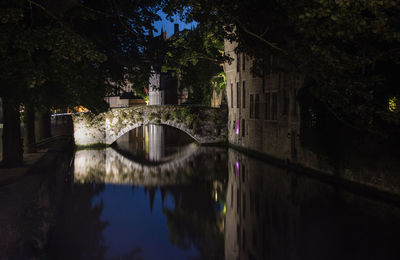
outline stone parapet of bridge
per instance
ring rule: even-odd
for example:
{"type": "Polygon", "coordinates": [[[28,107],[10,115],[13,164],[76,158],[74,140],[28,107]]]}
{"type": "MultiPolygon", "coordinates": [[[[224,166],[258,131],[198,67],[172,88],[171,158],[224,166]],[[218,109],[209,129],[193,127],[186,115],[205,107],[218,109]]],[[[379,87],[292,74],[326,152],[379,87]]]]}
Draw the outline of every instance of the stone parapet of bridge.
{"type": "Polygon", "coordinates": [[[171,126],[179,129],[185,132],[200,144],[208,144],[224,142],[227,140],[227,110],[224,108],[216,108],[193,106],[177,106],[171,105],[169,106],[138,106],[134,107],[113,109],[99,114],[87,113],[77,114],[73,116],[75,144],[79,146],[87,146],[99,144],[104,144],[109,145],[116,141],[120,136],[137,127],[149,124],[161,124],[171,126]]]}

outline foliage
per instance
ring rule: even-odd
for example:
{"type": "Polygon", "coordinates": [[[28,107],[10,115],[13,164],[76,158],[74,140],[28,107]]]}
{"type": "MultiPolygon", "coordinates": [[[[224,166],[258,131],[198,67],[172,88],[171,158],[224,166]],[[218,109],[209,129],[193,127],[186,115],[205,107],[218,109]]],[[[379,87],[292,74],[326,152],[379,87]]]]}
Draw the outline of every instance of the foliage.
{"type": "Polygon", "coordinates": [[[220,76],[223,71],[222,63],[226,60],[223,54],[223,38],[219,28],[209,24],[202,24],[191,30],[184,30],[177,35],[172,36],[169,40],[167,52],[165,57],[165,61],[168,67],[175,68],[180,79],[180,89],[189,89],[189,99],[186,103],[210,105],[211,96],[214,84],[218,84],[219,89],[222,87],[220,76]]]}
{"type": "MultiPolygon", "coordinates": [[[[297,72],[304,76],[312,94],[323,103],[325,107],[342,122],[353,127],[385,135],[390,134],[394,129],[390,126],[394,121],[385,120],[394,116],[388,109],[387,102],[389,98],[400,97],[397,72],[400,67],[400,2],[391,0],[374,1],[356,0],[352,1],[338,0],[333,1],[329,0],[273,0],[263,1],[251,0],[247,1],[231,0],[188,0],[184,1],[167,1],[165,10],[174,13],[178,12],[189,21],[194,20],[211,24],[224,28],[224,38],[238,42],[237,52],[244,52],[254,59],[253,71],[260,76],[265,72],[288,71],[297,72]]],[[[399,129],[399,124],[395,124],[395,129],[399,129]]]]}
{"type": "Polygon", "coordinates": [[[223,232],[220,227],[222,221],[215,209],[217,204],[212,197],[212,183],[196,179],[196,185],[192,185],[178,189],[170,190],[174,199],[175,205],[174,209],[163,208],[163,211],[167,218],[167,224],[169,232],[169,240],[175,245],[183,249],[187,249],[193,246],[199,251],[199,259],[223,259],[224,254],[223,250],[224,246],[224,241],[223,232]]]}
{"type": "Polygon", "coordinates": [[[147,82],[150,69],[143,54],[143,49],[147,46],[148,31],[153,30],[152,22],[159,18],[156,14],[156,1],[137,1],[133,4],[129,1],[111,1],[112,5],[107,1],[71,1],[61,0],[49,2],[29,1],[2,1],[0,12],[1,29],[0,48],[2,87],[0,91],[0,96],[13,99],[16,103],[29,101],[37,105],[46,107],[80,105],[90,108],[95,111],[105,109],[103,99],[106,94],[111,92],[128,78],[135,83],[137,87],[142,89],[147,82]]]}

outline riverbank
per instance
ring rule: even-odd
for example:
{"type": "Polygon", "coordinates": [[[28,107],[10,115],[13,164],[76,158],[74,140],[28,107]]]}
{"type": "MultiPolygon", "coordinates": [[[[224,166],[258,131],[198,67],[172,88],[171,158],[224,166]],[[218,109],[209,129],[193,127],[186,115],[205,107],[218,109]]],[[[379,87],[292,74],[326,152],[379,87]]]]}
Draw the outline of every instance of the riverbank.
{"type": "MultiPolygon", "coordinates": [[[[305,175],[323,182],[340,187],[343,189],[359,194],[363,196],[394,203],[395,204],[400,205],[400,184],[397,185],[398,189],[388,188],[389,185],[380,186],[376,183],[366,183],[361,179],[357,179],[357,175],[354,174],[353,178],[349,178],[348,176],[341,176],[335,175],[304,166],[300,163],[291,163],[290,161],[281,159],[276,157],[230,143],[227,146],[246,155],[268,163],[285,169],[290,173],[305,175]]],[[[392,186],[396,187],[396,183],[391,183],[392,186]]]]}
{"type": "Polygon", "coordinates": [[[30,259],[39,255],[42,248],[45,244],[47,233],[51,225],[51,218],[55,211],[56,206],[54,202],[57,198],[57,194],[61,194],[70,168],[73,149],[73,139],[70,125],[64,125],[61,127],[55,127],[53,132],[55,136],[44,140],[37,144],[37,153],[24,153],[24,166],[17,168],[0,169],[0,203],[1,207],[0,222],[0,259],[30,259]]]}

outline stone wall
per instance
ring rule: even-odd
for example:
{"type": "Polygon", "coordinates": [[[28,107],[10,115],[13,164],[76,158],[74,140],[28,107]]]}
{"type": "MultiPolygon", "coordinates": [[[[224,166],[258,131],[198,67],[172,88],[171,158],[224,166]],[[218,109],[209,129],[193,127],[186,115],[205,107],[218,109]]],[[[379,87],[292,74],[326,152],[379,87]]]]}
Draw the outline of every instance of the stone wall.
{"type": "Polygon", "coordinates": [[[75,144],[81,146],[100,144],[111,144],[124,134],[133,129],[142,125],[151,124],[165,124],[179,129],[185,132],[200,144],[225,142],[227,137],[226,118],[226,109],[219,109],[203,107],[175,106],[141,106],[135,107],[116,109],[96,115],[89,113],[80,114],[73,116],[75,144]]]}

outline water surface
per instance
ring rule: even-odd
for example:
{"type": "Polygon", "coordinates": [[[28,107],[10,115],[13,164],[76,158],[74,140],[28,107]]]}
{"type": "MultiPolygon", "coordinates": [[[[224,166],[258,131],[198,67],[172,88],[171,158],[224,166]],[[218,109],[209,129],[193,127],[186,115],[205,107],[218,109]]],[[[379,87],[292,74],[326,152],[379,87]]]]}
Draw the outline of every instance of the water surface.
{"type": "Polygon", "coordinates": [[[400,259],[398,240],[400,236],[400,210],[396,205],[378,200],[273,166],[230,149],[199,147],[188,136],[176,129],[164,126],[146,126],[127,133],[110,148],[102,150],[83,150],[75,152],[74,181],[63,197],[62,207],[52,230],[47,251],[50,259],[280,259],[400,259]]]}

